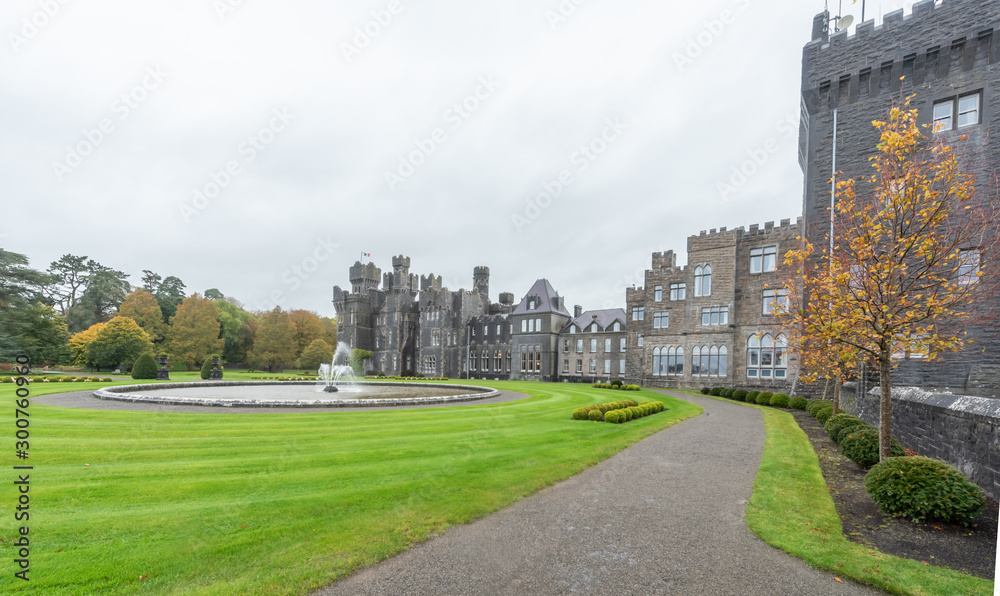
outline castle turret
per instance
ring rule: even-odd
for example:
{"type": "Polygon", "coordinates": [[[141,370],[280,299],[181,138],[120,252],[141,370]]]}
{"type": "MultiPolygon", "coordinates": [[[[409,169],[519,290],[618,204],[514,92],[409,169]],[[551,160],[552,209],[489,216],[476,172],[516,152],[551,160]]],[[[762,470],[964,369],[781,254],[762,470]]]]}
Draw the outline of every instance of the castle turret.
{"type": "Polygon", "coordinates": [[[381,275],[381,270],[374,265],[376,264],[370,262],[364,265],[358,260],[350,269],[350,278],[354,293],[363,294],[370,290],[377,290],[379,286],[381,275]]]}

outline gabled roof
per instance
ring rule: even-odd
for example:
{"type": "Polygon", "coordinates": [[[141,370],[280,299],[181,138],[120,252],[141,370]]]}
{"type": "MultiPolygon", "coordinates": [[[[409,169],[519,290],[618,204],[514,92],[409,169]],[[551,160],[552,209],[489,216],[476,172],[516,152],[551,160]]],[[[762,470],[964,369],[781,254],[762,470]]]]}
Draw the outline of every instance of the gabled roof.
{"type": "Polygon", "coordinates": [[[576,318],[572,320],[564,327],[563,331],[568,330],[571,325],[575,325],[584,333],[590,325],[596,321],[602,331],[611,327],[616,320],[621,322],[623,330],[627,322],[625,310],[621,308],[616,308],[612,309],[590,310],[586,311],[576,318]]]}
{"type": "Polygon", "coordinates": [[[513,311],[511,315],[518,315],[538,313],[558,313],[566,316],[570,316],[564,305],[560,305],[558,299],[558,295],[550,283],[545,279],[539,279],[534,283],[525,296],[513,311]],[[528,303],[530,298],[537,298],[537,302],[534,310],[528,310],[528,303]]]}

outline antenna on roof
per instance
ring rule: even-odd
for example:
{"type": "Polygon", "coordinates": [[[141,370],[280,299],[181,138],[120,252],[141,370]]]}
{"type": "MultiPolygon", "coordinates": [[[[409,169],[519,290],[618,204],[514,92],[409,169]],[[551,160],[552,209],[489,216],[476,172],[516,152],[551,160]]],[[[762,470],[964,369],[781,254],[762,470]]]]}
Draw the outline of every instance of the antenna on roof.
{"type": "Polygon", "coordinates": [[[830,18],[830,22],[834,23],[834,31],[836,32],[850,27],[854,21],[854,17],[851,15],[847,15],[843,16],[842,7],[842,0],[840,0],[839,15],[830,18]]]}

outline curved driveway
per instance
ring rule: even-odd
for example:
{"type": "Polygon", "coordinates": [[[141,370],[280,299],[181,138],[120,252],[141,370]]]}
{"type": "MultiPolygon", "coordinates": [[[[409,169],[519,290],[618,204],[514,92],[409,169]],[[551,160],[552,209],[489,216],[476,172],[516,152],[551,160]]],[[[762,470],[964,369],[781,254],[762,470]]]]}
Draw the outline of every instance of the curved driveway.
{"type": "Polygon", "coordinates": [[[669,394],[704,406],[705,414],[676,425],[642,441],[582,473],[474,523],[453,528],[446,533],[317,592],[312,596],[357,595],[543,595],[547,594],[668,595],[807,595],[878,594],[874,589],[850,583],[837,583],[831,575],[768,546],[749,532],[743,514],[761,458],[765,438],[762,415],[757,410],[725,402],[664,391],[669,394]]]}

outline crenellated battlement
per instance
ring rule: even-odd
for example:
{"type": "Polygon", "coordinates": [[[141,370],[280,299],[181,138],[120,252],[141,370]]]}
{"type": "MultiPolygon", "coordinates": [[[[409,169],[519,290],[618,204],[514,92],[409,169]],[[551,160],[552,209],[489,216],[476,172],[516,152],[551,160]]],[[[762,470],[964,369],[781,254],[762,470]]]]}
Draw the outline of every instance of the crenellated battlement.
{"type": "Polygon", "coordinates": [[[362,285],[378,287],[381,277],[381,270],[372,263],[363,264],[358,260],[350,269],[349,275],[351,283],[356,286],[362,285]]]}
{"type": "Polygon", "coordinates": [[[427,291],[442,290],[442,277],[431,274],[426,276],[420,276],[420,289],[422,292],[427,291]]]}
{"type": "Polygon", "coordinates": [[[800,233],[802,226],[802,217],[798,216],[793,224],[790,218],[780,220],[776,227],[773,221],[769,222],[765,222],[763,229],[757,224],[750,225],[749,229],[738,228],[743,238],[758,236],[763,236],[775,234],[785,234],[789,232],[800,233]]]}
{"type": "Polygon", "coordinates": [[[411,263],[411,258],[401,255],[392,257],[392,265],[394,269],[401,269],[399,268],[408,269],[411,263]]]}
{"type": "Polygon", "coordinates": [[[824,27],[829,21],[829,12],[821,13],[814,18],[812,40],[803,49],[803,103],[809,115],[885,95],[895,96],[929,81],[946,79],[982,66],[1000,63],[1000,3],[968,0],[945,0],[938,6],[931,0],[922,0],[914,5],[909,16],[900,9],[885,15],[882,25],[876,26],[872,19],[859,24],[852,35],[845,29],[831,35],[824,27]]]}

